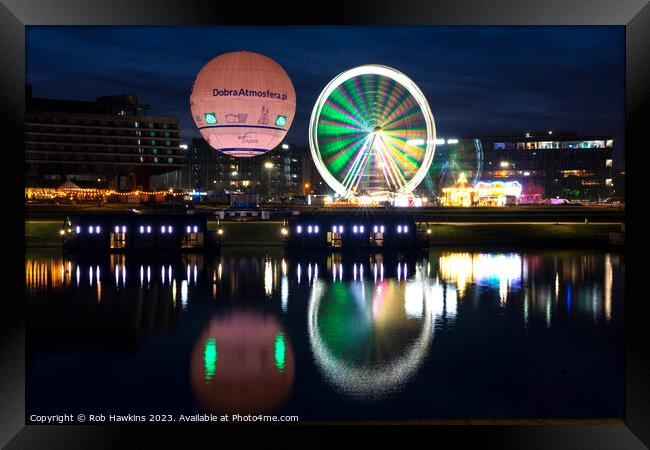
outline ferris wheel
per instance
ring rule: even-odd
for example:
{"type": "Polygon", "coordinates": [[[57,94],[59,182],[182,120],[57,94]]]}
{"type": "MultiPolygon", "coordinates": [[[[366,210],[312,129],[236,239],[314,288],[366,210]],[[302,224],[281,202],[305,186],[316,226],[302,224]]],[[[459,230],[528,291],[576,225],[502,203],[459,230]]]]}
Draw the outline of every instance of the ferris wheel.
{"type": "Polygon", "coordinates": [[[370,195],[381,193],[410,193],[425,177],[433,159],[435,148],[435,123],[425,96],[411,79],[402,73],[390,67],[378,65],[364,65],[345,71],[333,79],[320,94],[311,115],[309,137],[312,157],[320,174],[330,187],[340,196],[370,195]]]}

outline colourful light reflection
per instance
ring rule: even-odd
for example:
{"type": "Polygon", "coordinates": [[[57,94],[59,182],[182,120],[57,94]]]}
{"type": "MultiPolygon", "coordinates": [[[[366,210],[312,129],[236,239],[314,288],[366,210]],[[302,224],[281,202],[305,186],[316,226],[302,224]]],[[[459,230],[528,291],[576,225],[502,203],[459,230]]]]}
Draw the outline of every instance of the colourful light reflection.
{"type": "Polygon", "coordinates": [[[285,366],[285,351],[286,351],[284,335],[281,333],[277,333],[275,340],[274,348],[275,362],[276,366],[280,372],[284,372],[285,366]]]}
{"type": "Polygon", "coordinates": [[[216,340],[213,338],[208,338],[205,344],[204,351],[204,363],[205,381],[207,382],[211,380],[216,370],[216,365],[218,358],[218,353],[216,347],[216,340]]]}

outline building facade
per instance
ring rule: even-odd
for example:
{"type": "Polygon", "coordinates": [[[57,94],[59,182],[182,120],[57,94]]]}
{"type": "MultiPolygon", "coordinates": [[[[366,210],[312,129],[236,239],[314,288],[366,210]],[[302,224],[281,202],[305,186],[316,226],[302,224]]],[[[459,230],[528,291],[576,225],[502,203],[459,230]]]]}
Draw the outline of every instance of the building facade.
{"type": "Polygon", "coordinates": [[[136,95],[130,94],[97,98],[95,102],[36,98],[32,97],[31,86],[26,87],[25,151],[26,179],[27,186],[55,187],[67,181],[72,181],[81,187],[91,187],[121,189],[143,188],[148,190],[150,177],[171,172],[185,167],[185,154],[179,149],[180,139],[176,117],[156,117],[148,114],[148,106],[138,103],[136,95]]]}
{"type": "Polygon", "coordinates": [[[612,154],[614,142],[612,136],[580,136],[575,132],[554,132],[550,131],[501,136],[478,137],[483,150],[481,180],[517,180],[523,185],[523,194],[542,192],[543,198],[562,198],[574,200],[598,201],[611,197],[614,186],[612,166],[612,154]]]}
{"type": "Polygon", "coordinates": [[[276,197],[281,199],[303,194],[304,186],[303,167],[306,163],[304,159],[311,156],[307,152],[298,148],[291,144],[282,144],[274,149],[262,155],[244,158],[226,155],[210,147],[203,138],[193,139],[188,151],[186,173],[187,187],[194,190],[235,191],[260,194],[268,198],[276,197]]]}

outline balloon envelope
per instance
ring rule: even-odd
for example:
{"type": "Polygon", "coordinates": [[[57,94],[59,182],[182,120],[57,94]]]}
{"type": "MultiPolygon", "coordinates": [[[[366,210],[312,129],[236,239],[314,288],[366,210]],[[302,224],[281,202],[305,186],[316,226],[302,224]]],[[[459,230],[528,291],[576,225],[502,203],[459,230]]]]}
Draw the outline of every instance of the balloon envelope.
{"type": "Polygon", "coordinates": [[[291,124],[295,115],[296,99],[294,87],[289,77],[282,67],[272,59],[260,54],[244,51],[221,54],[208,62],[199,72],[194,82],[190,99],[191,112],[195,123],[201,134],[210,146],[224,153],[241,157],[249,157],[265,153],[280,144],[291,124]]]}

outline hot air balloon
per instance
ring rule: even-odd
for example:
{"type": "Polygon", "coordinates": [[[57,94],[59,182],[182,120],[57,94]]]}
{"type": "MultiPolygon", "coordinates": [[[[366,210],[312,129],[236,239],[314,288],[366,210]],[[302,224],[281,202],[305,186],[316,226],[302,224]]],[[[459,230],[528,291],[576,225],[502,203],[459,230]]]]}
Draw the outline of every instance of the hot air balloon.
{"type": "Polygon", "coordinates": [[[240,51],[222,54],[209,61],[199,72],[194,82],[190,99],[191,112],[195,123],[201,134],[210,146],[226,154],[241,157],[250,157],[265,153],[280,144],[290,127],[295,115],[296,97],[293,85],[285,70],[276,62],[267,56],[247,51],[240,51]]]}

